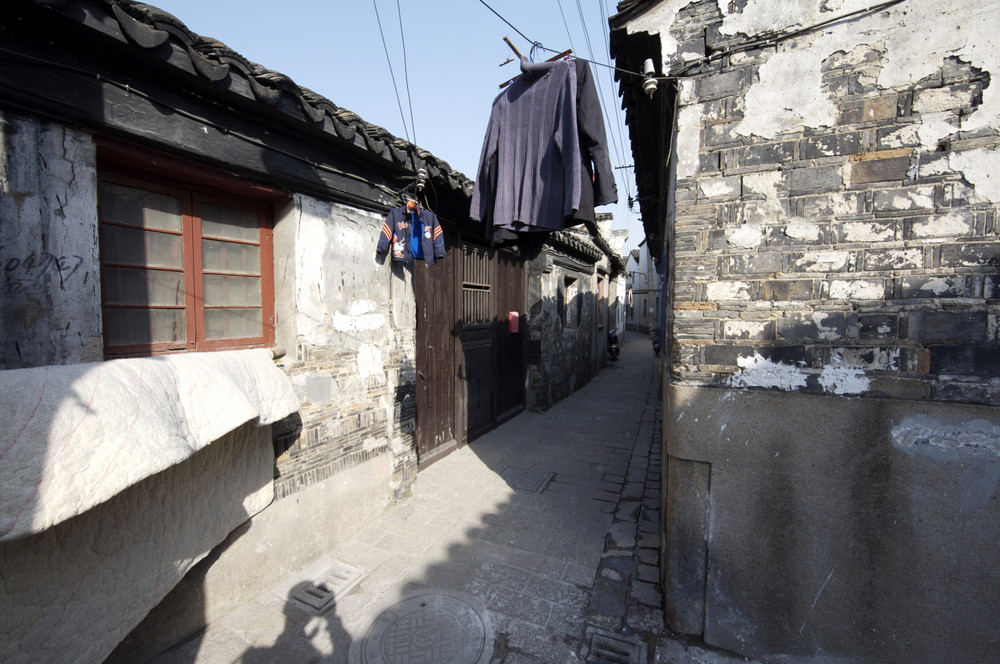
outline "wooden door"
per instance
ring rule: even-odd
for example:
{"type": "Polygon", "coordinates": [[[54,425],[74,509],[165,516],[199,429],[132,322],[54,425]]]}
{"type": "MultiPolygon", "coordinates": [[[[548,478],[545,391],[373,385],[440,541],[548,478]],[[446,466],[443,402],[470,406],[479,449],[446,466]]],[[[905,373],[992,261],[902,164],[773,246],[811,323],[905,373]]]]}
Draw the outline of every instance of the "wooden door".
{"type": "Polygon", "coordinates": [[[463,250],[461,352],[464,369],[461,374],[465,384],[467,438],[472,439],[523,410],[525,402],[525,327],[523,323],[525,300],[525,272],[522,259],[511,253],[464,245],[463,250]],[[512,313],[517,320],[515,330],[511,324],[512,313]]]}
{"type": "Polygon", "coordinates": [[[462,311],[461,338],[464,369],[467,432],[469,440],[492,428],[494,420],[493,408],[495,381],[494,340],[493,327],[495,323],[494,282],[494,264],[492,252],[486,249],[465,244],[462,249],[463,268],[462,279],[462,311]]]}
{"type": "MultiPolygon", "coordinates": [[[[456,275],[459,251],[449,250],[445,258],[430,266],[419,260],[414,265],[414,284],[417,312],[416,339],[416,439],[419,465],[426,465],[456,447],[459,439],[456,418],[456,332],[457,328],[456,275]]],[[[447,246],[452,246],[446,237],[447,246]]]]}
{"type": "Polygon", "coordinates": [[[507,252],[498,252],[495,256],[495,298],[497,314],[497,323],[494,327],[496,378],[496,402],[494,420],[499,423],[522,411],[525,404],[525,348],[526,324],[521,318],[525,315],[525,273],[523,261],[515,255],[507,252]],[[515,319],[512,326],[512,314],[515,319]]]}

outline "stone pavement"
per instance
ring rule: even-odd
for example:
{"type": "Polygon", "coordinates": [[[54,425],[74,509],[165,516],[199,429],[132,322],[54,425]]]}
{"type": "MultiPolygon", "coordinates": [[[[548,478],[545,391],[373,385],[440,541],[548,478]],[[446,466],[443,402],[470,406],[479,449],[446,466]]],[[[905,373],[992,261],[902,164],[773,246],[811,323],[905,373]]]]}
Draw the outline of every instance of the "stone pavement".
{"type": "Polygon", "coordinates": [[[420,472],[411,498],[388,512],[306,570],[275,585],[270,592],[233,611],[192,640],[154,660],[155,664],[306,663],[314,662],[464,664],[517,664],[581,662],[620,664],[659,662],[714,664],[747,660],[706,648],[697,641],[674,638],[664,630],[658,581],[660,462],[659,372],[647,337],[629,333],[620,360],[601,371],[591,382],[543,414],[525,412],[420,472]]]}

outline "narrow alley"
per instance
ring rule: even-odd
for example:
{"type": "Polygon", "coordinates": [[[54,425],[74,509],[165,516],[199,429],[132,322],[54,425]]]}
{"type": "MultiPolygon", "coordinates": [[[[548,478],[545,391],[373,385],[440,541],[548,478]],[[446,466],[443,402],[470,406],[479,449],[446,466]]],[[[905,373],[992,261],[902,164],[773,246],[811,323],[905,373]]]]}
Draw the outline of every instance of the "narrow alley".
{"type": "Polygon", "coordinates": [[[599,373],[593,381],[543,414],[525,412],[420,472],[413,495],[300,574],[278,583],[270,592],[233,611],[198,636],[155,660],[156,664],[220,664],[234,662],[457,662],[723,662],[732,658],[683,642],[664,638],[658,583],[659,499],[659,373],[646,335],[628,334],[620,359],[599,373]]]}

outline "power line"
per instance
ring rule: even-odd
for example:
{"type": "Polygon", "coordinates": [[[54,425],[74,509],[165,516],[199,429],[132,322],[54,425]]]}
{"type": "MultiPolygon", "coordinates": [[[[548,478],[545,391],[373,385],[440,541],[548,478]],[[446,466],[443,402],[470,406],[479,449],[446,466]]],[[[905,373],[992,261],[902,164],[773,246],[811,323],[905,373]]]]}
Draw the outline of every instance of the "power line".
{"type": "Polygon", "coordinates": [[[400,1],[396,0],[397,8],[397,15],[399,20],[403,58],[405,80],[410,116],[410,123],[413,134],[413,138],[412,143],[416,144],[416,135],[411,92],[410,91],[408,72],[408,63],[403,25],[400,6],[400,1]]]}
{"type": "Polygon", "coordinates": [[[373,5],[384,49],[386,56],[395,95],[397,100],[397,104],[399,109],[404,131],[406,135],[408,142],[413,142],[410,138],[410,132],[406,125],[406,121],[401,102],[392,64],[387,45],[377,6],[376,0],[372,0],[373,5]]]}

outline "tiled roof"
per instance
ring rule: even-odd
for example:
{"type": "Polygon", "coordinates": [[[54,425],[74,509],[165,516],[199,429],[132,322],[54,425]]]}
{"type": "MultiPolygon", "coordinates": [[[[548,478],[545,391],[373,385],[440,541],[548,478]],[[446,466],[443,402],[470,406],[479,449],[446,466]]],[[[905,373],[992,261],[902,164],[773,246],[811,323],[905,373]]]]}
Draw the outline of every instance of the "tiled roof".
{"type": "Polygon", "coordinates": [[[145,51],[147,57],[159,58],[183,72],[218,86],[221,93],[228,91],[283,112],[292,118],[320,128],[331,136],[344,140],[397,166],[415,173],[420,168],[426,169],[430,178],[458,192],[471,196],[473,182],[443,160],[376,125],[364,121],[357,115],[309,89],[299,86],[289,77],[252,62],[217,40],[199,35],[189,30],[181,20],[155,6],[126,0],[34,0],[38,4],[47,6],[104,33],[145,51]],[[77,11],[82,4],[87,4],[87,10],[77,11]]]}

